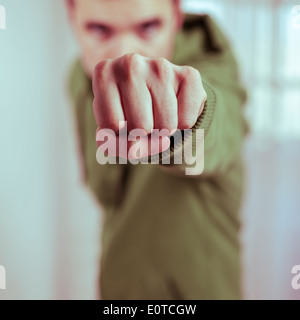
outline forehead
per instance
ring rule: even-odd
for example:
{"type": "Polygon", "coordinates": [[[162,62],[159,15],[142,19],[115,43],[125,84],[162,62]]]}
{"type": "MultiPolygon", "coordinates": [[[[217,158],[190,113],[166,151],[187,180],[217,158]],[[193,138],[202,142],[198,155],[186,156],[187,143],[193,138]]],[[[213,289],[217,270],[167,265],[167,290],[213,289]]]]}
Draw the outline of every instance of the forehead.
{"type": "Polygon", "coordinates": [[[133,22],[138,20],[142,20],[156,16],[162,17],[169,14],[172,7],[173,0],[76,0],[77,12],[82,18],[107,20],[111,22],[116,22],[120,23],[129,21],[133,22]]]}

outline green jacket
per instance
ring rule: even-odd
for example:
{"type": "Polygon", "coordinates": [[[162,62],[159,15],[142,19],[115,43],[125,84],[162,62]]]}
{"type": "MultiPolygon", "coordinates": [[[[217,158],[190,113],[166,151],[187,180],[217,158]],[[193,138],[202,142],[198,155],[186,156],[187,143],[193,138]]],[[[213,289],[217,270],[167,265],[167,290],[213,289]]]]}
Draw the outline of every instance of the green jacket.
{"type": "Polygon", "coordinates": [[[209,16],[187,16],[182,32],[178,34],[173,62],[178,65],[191,65],[200,71],[208,97],[204,112],[194,127],[205,130],[205,157],[204,172],[197,176],[187,176],[183,174],[183,165],[119,165],[98,165],[96,158],[97,147],[95,137],[97,127],[93,114],[92,105],[93,95],[91,81],[84,72],[79,62],[73,66],[70,81],[70,91],[75,107],[74,112],[77,122],[85,181],[105,210],[102,237],[102,248],[100,282],[102,299],[241,299],[240,274],[240,249],[238,237],[240,228],[239,213],[243,189],[243,168],[241,160],[241,149],[244,137],[249,130],[243,115],[243,108],[246,98],[246,93],[239,81],[238,68],[227,39],[209,16]]]}

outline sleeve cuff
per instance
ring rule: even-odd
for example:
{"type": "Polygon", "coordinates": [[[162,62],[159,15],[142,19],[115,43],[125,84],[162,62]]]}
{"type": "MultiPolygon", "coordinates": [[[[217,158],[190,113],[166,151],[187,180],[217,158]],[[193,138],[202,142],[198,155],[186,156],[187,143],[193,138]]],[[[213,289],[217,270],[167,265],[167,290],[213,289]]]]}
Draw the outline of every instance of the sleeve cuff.
{"type": "MultiPolygon", "coordinates": [[[[190,166],[184,161],[184,157],[183,150],[188,154],[195,154],[199,157],[205,155],[201,154],[197,154],[196,149],[199,144],[199,140],[195,139],[196,133],[199,129],[203,129],[203,138],[205,138],[209,131],[214,116],[216,104],[216,95],[214,91],[209,84],[205,81],[203,81],[203,86],[206,92],[207,96],[207,100],[204,105],[203,111],[197,120],[194,126],[189,130],[181,131],[182,139],[173,139],[171,135],[171,144],[169,149],[161,153],[154,156],[148,157],[147,161],[150,163],[158,164],[165,169],[171,173],[182,175],[182,173],[186,172],[185,169],[190,166]],[[183,159],[178,165],[174,159],[183,159]]],[[[199,161],[198,164],[204,161],[199,161]]]]}

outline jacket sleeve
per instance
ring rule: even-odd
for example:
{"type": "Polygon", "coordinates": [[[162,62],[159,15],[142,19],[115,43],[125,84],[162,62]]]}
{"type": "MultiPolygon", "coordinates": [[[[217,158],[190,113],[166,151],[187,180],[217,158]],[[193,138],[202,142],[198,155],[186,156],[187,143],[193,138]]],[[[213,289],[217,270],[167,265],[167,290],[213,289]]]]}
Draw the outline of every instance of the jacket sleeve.
{"type": "Polygon", "coordinates": [[[188,36],[179,35],[183,38],[179,40],[180,46],[187,46],[184,42],[187,37],[189,41],[194,38],[194,51],[183,53],[175,59],[174,63],[180,65],[187,64],[195,68],[200,72],[204,88],[207,94],[207,100],[205,104],[203,112],[189,135],[184,136],[182,147],[178,150],[175,143],[171,145],[171,164],[163,164],[162,160],[165,154],[161,154],[161,159],[160,164],[163,169],[173,174],[195,177],[203,177],[207,175],[212,175],[228,171],[240,158],[240,153],[244,138],[248,132],[249,128],[243,114],[243,106],[247,97],[246,92],[239,80],[238,66],[229,43],[224,35],[219,28],[209,16],[202,16],[192,22],[192,26],[188,25],[188,28],[193,29],[188,36]],[[185,149],[192,149],[196,160],[192,165],[185,162],[183,151],[185,149]],[[176,152],[180,152],[182,157],[182,164],[175,164],[174,159],[176,152]],[[198,139],[196,139],[196,132],[202,128],[203,136],[202,140],[201,130],[198,139]],[[189,171],[185,170],[190,167],[189,171]]]}

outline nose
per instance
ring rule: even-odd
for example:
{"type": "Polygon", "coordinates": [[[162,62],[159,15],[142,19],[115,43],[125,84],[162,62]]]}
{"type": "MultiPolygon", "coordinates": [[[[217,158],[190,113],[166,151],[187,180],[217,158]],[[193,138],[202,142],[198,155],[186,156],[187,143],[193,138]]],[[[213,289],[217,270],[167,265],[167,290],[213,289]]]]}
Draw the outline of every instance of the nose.
{"type": "Polygon", "coordinates": [[[136,53],[140,53],[141,54],[138,44],[136,40],[133,36],[129,35],[122,35],[115,39],[115,40],[111,47],[110,54],[110,59],[113,59],[118,58],[126,54],[134,52],[136,53]]]}

